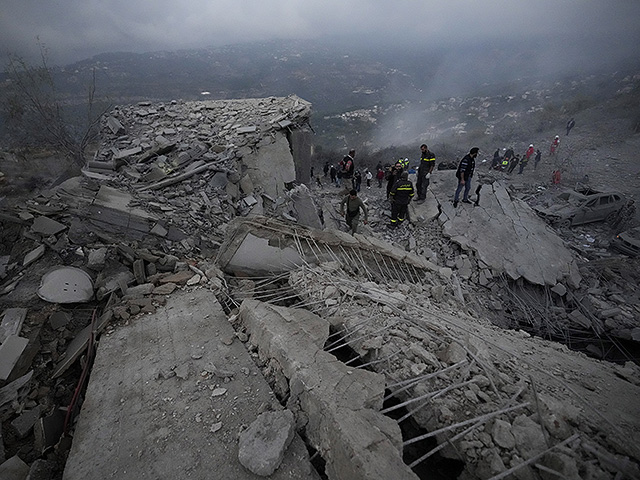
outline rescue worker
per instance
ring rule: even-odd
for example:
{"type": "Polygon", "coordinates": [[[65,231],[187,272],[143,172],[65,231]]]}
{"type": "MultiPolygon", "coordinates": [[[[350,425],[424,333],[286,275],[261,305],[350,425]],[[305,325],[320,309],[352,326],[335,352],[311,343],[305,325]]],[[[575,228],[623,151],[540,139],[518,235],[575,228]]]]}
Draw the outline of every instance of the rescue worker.
{"type": "Polygon", "coordinates": [[[386,173],[387,186],[386,188],[387,200],[389,197],[390,193],[392,189],[395,184],[399,179],[403,169],[401,163],[397,162],[397,163],[390,167],[386,173]]]}
{"type": "Polygon", "coordinates": [[[532,155],[536,152],[535,151],[533,144],[530,144],[525,154],[527,161],[529,161],[530,160],[532,155]]]}
{"type": "Polygon", "coordinates": [[[513,173],[512,172],[516,167],[520,161],[520,158],[518,154],[516,154],[514,158],[511,160],[508,171],[506,172],[509,174],[513,173]]]}
{"type": "Polygon", "coordinates": [[[551,156],[555,155],[555,154],[560,142],[559,137],[560,136],[556,135],[551,145],[550,150],[550,154],[551,156]]]}
{"type": "Polygon", "coordinates": [[[389,224],[389,228],[395,228],[404,221],[407,215],[408,207],[409,204],[414,195],[414,188],[412,182],[408,180],[408,172],[404,171],[400,174],[400,178],[394,185],[389,196],[391,203],[391,223],[389,224]]]}
{"type": "Polygon", "coordinates": [[[420,163],[418,168],[417,183],[418,202],[424,202],[426,199],[426,194],[430,179],[431,174],[435,167],[436,162],[434,154],[428,150],[428,146],[425,144],[421,144],[421,152],[420,163]]]}
{"type": "Polygon", "coordinates": [[[357,195],[357,191],[353,188],[346,197],[344,197],[340,205],[340,215],[344,216],[347,224],[350,228],[352,236],[356,233],[360,217],[360,209],[364,214],[364,224],[366,225],[368,221],[368,211],[366,206],[362,200],[357,195]],[[346,207],[346,213],[345,210],[345,205],[346,207]]]}

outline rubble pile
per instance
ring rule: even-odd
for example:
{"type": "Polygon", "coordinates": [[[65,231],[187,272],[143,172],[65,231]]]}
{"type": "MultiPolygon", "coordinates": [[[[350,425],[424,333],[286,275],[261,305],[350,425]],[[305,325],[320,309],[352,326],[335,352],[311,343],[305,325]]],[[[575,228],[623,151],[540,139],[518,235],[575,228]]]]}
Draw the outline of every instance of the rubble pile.
{"type": "MultiPolygon", "coordinates": [[[[500,330],[481,318],[472,318],[461,314],[457,301],[448,288],[397,283],[379,284],[356,279],[342,271],[338,264],[324,264],[317,267],[299,269],[290,275],[290,285],[317,315],[327,319],[368,369],[384,373],[387,379],[388,399],[395,398],[405,406],[399,421],[414,421],[427,432],[422,438],[437,437],[438,448],[418,454],[417,464],[437,452],[441,455],[466,461],[461,478],[490,478],[512,468],[519,471],[516,478],[535,478],[536,471],[544,477],[550,472],[568,478],[609,478],[612,463],[628,474],[637,475],[626,457],[637,458],[638,451],[626,441],[631,432],[605,418],[619,408],[628,408],[624,403],[617,406],[610,404],[598,414],[594,414],[593,391],[582,398],[567,385],[573,379],[564,372],[576,372],[585,358],[575,357],[564,347],[537,341],[524,332],[500,330]],[[563,358],[551,369],[536,357],[529,357],[531,341],[537,343],[538,354],[547,348],[549,357],[563,358]],[[603,432],[600,442],[591,434],[595,431],[603,432]]],[[[600,365],[594,379],[602,374],[621,377],[639,387],[638,367],[630,362],[624,367],[600,365]]],[[[387,405],[382,411],[390,414],[396,407],[387,405]]],[[[416,442],[405,438],[405,447],[416,442]]],[[[329,352],[337,342],[327,345],[329,352]]],[[[595,389],[586,382],[587,391],[595,389]]]]}
{"type": "Polygon", "coordinates": [[[511,327],[535,321],[561,334],[578,330],[638,342],[636,274],[626,271],[620,257],[587,264],[498,179],[486,184],[480,205],[454,209],[448,200],[453,191],[451,171],[433,175],[426,203],[410,206],[410,221],[396,231],[387,230],[389,207],[380,188],[359,193],[368,206],[370,222],[355,237],[344,232],[338,206],[347,190],[309,180],[309,154],[305,150],[310,104],[294,97],[120,106],[104,118],[102,143],[82,174],[2,212],[0,259],[0,405],[3,445],[0,467],[34,473],[47,468],[54,478],[61,478],[72,432],[92,362],[100,367],[87,391],[69,478],[84,478],[97,461],[112,464],[100,446],[88,448],[102,438],[91,433],[116,428],[99,406],[102,399],[118,406],[118,425],[139,421],[152,429],[156,443],[150,446],[135,438],[137,455],[156,459],[159,472],[173,443],[188,438],[188,469],[203,465],[201,446],[217,445],[207,456],[223,453],[235,479],[245,468],[284,477],[282,465],[300,464],[301,478],[316,478],[302,463],[309,461],[300,437],[322,458],[327,478],[428,478],[430,459],[451,460],[453,478],[502,478],[512,472],[516,479],[637,477],[640,370],[633,362],[618,365],[599,362],[519,330],[501,330],[496,324],[511,327]],[[263,428],[278,428],[283,445],[263,458],[255,454],[263,428]],[[271,384],[267,394],[257,380],[250,388],[244,383],[260,374],[237,360],[248,352],[271,384]],[[146,400],[145,411],[113,387],[112,382],[146,400]],[[283,411],[254,425],[246,427],[267,410],[283,411]],[[116,371],[116,356],[134,375],[116,371]],[[208,409],[209,402],[226,401],[216,412],[208,409]],[[225,363],[234,365],[234,374],[225,375],[225,363]],[[242,437],[240,464],[236,446],[242,437]],[[286,445],[295,445],[295,459],[286,445]]]}

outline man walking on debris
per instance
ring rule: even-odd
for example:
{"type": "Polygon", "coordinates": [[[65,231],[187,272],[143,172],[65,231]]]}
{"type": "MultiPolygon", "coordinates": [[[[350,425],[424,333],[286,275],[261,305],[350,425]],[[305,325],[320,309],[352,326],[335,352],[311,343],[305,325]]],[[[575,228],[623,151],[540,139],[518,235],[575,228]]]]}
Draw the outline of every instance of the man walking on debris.
{"type": "Polygon", "coordinates": [[[364,224],[366,225],[368,221],[368,211],[364,203],[357,195],[357,191],[354,189],[349,192],[349,195],[344,197],[340,205],[340,215],[344,216],[347,224],[350,228],[353,236],[357,231],[360,215],[360,209],[362,209],[364,216],[364,224]],[[345,205],[346,207],[346,214],[345,211],[345,205]]]}
{"type": "Polygon", "coordinates": [[[331,165],[329,170],[331,183],[335,183],[337,182],[336,173],[336,168],[333,166],[335,165],[331,165]]]}
{"type": "Polygon", "coordinates": [[[408,180],[408,172],[404,171],[400,175],[400,179],[396,182],[391,191],[389,197],[391,201],[392,210],[391,215],[391,222],[388,228],[395,228],[404,221],[407,215],[408,206],[414,194],[414,188],[412,182],[408,180]]]}
{"type": "Polygon", "coordinates": [[[344,157],[342,161],[343,165],[341,178],[347,180],[351,181],[351,188],[355,189],[354,175],[355,167],[354,159],[355,157],[355,150],[351,149],[348,154],[344,157]]]}
{"type": "Polygon", "coordinates": [[[417,202],[424,202],[426,199],[426,193],[430,180],[429,180],[436,163],[434,154],[428,150],[428,146],[425,144],[421,144],[421,154],[419,168],[418,167],[417,184],[418,198],[417,202]]]}
{"type": "Polygon", "coordinates": [[[512,172],[516,167],[520,161],[520,158],[518,154],[516,154],[512,159],[510,162],[509,168],[507,172],[509,174],[513,173],[512,172]]]}
{"type": "Polygon", "coordinates": [[[537,148],[534,162],[534,172],[537,168],[537,166],[541,159],[541,151],[538,149],[537,148]]]}
{"type": "Polygon", "coordinates": [[[572,118],[567,122],[566,131],[566,135],[568,136],[571,130],[575,125],[575,121],[574,118],[572,118]]]}
{"type": "Polygon", "coordinates": [[[475,158],[478,156],[479,148],[474,146],[470,151],[460,162],[456,172],[456,176],[458,179],[458,185],[455,192],[453,205],[455,209],[458,205],[459,195],[464,187],[464,191],[462,203],[470,203],[468,196],[471,186],[471,179],[473,175],[475,167],[475,158]]]}

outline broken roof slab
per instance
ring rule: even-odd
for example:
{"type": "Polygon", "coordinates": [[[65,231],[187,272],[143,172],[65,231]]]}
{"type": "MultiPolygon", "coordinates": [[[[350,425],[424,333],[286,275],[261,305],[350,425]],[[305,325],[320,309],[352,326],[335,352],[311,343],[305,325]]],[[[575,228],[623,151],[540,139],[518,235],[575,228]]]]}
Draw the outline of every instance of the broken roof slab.
{"type": "MultiPolygon", "coordinates": [[[[442,213],[439,218],[443,226],[443,233],[463,248],[474,251],[479,259],[498,272],[505,272],[513,281],[522,278],[533,284],[553,286],[560,282],[565,282],[576,288],[581,280],[575,258],[559,236],[545,224],[525,202],[511,197],[502,183],[498,181],[483,185],[479,206],[460,203],[455,209],[450,199],[455,190],[457,181],[452,171],[445,176],[436,177],[436,182],[432,181],[434,192],[441,206],[442,213]]],[[[474,178],[473,191],[477,185],[474,178]]],[[[472,194],[471,200],[476,200],[472,194]]]]}
{"type": "MultiPolygon", "coordinates": [[[[237,435],[240,428],[253,422],[264,408],[281,409],[280,405],[243,345],[235,337],[233,329],[213,294],[209,290],[199,289],[186,292],[176,292],[168,298],[166,307],[150,315],[145,315],[101,339],[64,474],[63,480],[82,480],[95,477],[172,479],[187,477],[199,480],[212,478],[255,479],[255,475],[244,469],[238,459],[237,435]]],[[[304,443],[297,435],[287,450],[281,466],[268,478],[275,479],[318,479],[310,464],[304,443]]]]}
{"type": "Polygon", "coordinates": [[[326,262],[337,261],[363,269],[371,279],[382,278],[394,278],[400,281],[408,281],[419,282],[427,272],[434,273],[438,272],[438,268],[428,260],[382,241],[360,235],[352,235],[336,230],[318,230],[269,218],[256,216],[249,218],[238,218],[230,223],[226,233],[226,238],[218,253],[217,262],[222,269],[230,273],[242,275],[261,275],[288,272],[304,264],[315,265],[326,262]]]}

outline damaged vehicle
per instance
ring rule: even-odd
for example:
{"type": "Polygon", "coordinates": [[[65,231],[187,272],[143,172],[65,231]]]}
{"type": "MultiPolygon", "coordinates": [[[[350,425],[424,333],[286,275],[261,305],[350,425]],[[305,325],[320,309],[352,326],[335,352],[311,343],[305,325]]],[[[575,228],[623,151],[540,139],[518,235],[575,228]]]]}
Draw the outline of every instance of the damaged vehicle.
{"type": "Polygon", "coordinates": [[[624,195],[619,192],[599,192],[589,188],[573,190],[566,190],[540,205],[532,207],[538,214],[554,227],[567,227],[600,221],[613,222],[626,202],[624,195]]]}
{"type": "Polygon", "coordinates": [[[610,245],[612,249],[629,256],[636,257],[640,256],[640,227],[635,227],[620,233],[612,240],[610,245]]]}

